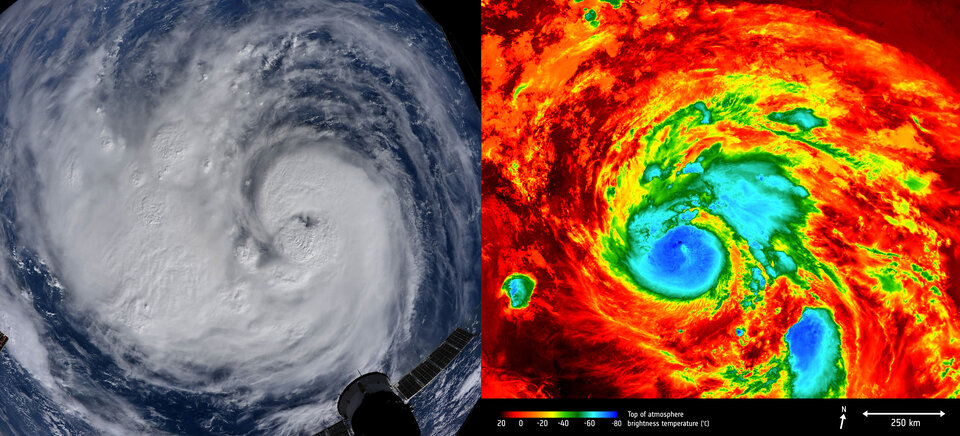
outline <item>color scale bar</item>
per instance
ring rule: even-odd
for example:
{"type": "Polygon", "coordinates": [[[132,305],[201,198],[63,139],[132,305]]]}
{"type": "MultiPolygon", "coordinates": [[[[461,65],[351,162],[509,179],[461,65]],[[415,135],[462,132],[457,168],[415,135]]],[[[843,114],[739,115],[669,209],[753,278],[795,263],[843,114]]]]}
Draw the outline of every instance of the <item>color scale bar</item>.
{"type": "Polygon", "coordinates": [[[588,419],[605,418],[617,418],[617,411],[504,411],[500,414],[502,418],[527,418],[538,419],[561,418],[584,418],[588,419]]]}

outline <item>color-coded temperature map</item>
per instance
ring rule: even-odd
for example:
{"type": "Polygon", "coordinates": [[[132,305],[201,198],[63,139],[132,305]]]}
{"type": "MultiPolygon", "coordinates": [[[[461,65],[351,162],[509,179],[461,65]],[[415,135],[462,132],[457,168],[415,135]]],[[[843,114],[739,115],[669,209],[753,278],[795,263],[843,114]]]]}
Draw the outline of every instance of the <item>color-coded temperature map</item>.
{"type": "Polygon", "coordinates": [[[484,398],[766,397],[957,397],[960,392],[960,214],[960,133],[959,94],[940,74],[895,46],[873,41],[838,25],[829,15],[777,5],[671,1],[584,0],[508,2],[483,0],[482,4],[483,108],[483,293],[482,390],[484,398]]]}

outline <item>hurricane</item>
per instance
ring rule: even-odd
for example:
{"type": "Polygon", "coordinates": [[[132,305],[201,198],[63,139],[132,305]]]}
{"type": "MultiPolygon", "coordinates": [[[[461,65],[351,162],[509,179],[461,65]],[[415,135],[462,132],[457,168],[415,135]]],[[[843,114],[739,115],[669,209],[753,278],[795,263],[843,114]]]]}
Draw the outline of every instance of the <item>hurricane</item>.
{"type": "Polygon", "coordinates": [[[960,393],[957,334],[960,327],[960,252],[958,248],[958,95],[956,84],[910,53],[842,26],[829,14],[781,5],[744,2],[586,0],[570,2],[485,2],[482,47],[484,72],[482,175],[483,233],[483,396],[493,398],[956,398],[960,393]]]}
{"type": "Polygon", "coordinates": [[[336,420],[335,397],[358,372],[383,371],[396,380],[479,305],[479,114],[440,29],[414,1],[300,2],[164,2],[80,1],[67,4],[22,0],[0,15],[0,209],[5,261],[0,271],[0,329],[10,337],[5,364],[20,390],[8,390],[0,413],[16,428],[47,433],[298,434],[317,431],[336,420]]]}

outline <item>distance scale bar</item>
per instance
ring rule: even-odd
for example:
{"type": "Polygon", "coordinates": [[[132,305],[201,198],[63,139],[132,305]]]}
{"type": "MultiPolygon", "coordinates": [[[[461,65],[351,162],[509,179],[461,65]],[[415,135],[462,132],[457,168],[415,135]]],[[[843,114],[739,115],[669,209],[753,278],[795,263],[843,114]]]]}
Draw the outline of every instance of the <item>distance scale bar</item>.
{"type": "Polygon", "coordinates": [[[903,413],[897,412],[874,412],[864,411],[863,414],[865,417],[874,416],[937,416],[942,417],[946,414],[942,411],[936,412],[907,412],[903,413]]]}

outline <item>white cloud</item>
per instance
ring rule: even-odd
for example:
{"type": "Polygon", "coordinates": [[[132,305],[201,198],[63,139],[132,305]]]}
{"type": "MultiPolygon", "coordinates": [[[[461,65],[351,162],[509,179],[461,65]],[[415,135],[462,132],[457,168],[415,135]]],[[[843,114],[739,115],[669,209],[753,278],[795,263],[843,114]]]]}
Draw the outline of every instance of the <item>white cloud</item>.
{"type": "MultiPolygon", "coordinates": [[[[251,20],[232,30],[206,24],[205,8],[182,5],[183,13],[168,24],[152,23],[166,33],[125,36],[148,5],[132,7],[123,25],[86,47],[89,22],[74,19],[66,45],[41,66],[30,52],[15,53],[8,84],[13,93],[4,116],[14,128],[2,148],[0,171],[17,194],[18,236],[44,259],[63,287],[65,304],[99,350],[114,360],[126,376],[157,388],[226,396],[221,402],[237,408],[311,386],[326,403],[281,412],[263,422],[300,429],[332,419],[333,399],[356,370],[393,369],[399,350],[416,335],[411,328],[426,262],[424,253],[446,242],[424,240],[423,220],[439,215],[455,241],[476,230],[479,179],[474,170],[479,139],[460,131],[451,96],[465,97],[462,87],[420,49],[422,44],[358,5],[308,2],[274,14],[250,14],[251,20]],[[470,189],[467,195],[444,192],[450,179],[470,189]],[[305,37],[318,29],[334,40],[305,37]],[[437,140],[424,145],[420,127],[437,140]],[[449,202],[450,211],[442,211],[430,202],[449,202]],[[430,191],[415,199],[415,185],[430,191]],[[451,199],[466,195],[466,207],[451,199]]],[[[123,424],[106,424],[124,416],[138,432],[150,430],[137,407],[120,398],[103,400],[117,406],[118,412],[88,408],[71,394],[108,395],[109,387],[90,387],[84,375],[50,370],[47,355],[66,356],[64,349],[46,350],[41,322],[28,306],[12,304],[0,314],[0,325],[12,330],[11,352],[39,381],[59,394],[63,405],[109,433],[125,433],[123,424]]],[[[0,21],[0,35],[18,32],[5,14],[0,21]]]]}

